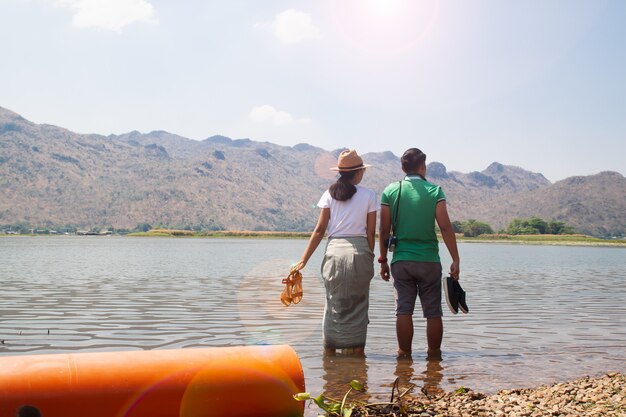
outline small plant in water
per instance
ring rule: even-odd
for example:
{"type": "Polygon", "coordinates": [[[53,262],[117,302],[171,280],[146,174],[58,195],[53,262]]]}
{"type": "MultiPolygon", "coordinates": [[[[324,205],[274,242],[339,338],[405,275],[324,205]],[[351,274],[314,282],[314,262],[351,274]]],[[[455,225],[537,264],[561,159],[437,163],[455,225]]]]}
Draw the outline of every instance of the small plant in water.
{"type": "Polygon", "coordinates": [[[350,417],[354,411],[355,405],[353,404],[346,404],[347,397],[353,390],[360,391],[364,391],[364,385],[356,380],[352,380],[349,384],[350,387],[341,401],[333,400],[335,399],[328,398],[321,394],[316,397],[312,397],[309,393],[301,393],[294,395],[294,398],[299,401],[304,401],[311,400],[321,409],[326,412],[328,416],[350,417]]]}
{"type": "Polygon", "coordinates": [[[463,386],[460,386],[459,388],[455,390],[455,394],[465,394],[469,392],[469,389],[463,386]]]}
{"type": "Polygon", "coordinates": [[[293,396],[297,401],[313,401],[319,408],[325,412],[327,417],[355,417],[377,415],[382,415],[381,412],[389,413],[395,411],[399,412],[403,416],[407,414],[406,406],[403,401],[403,397],[415,387],[413,384],[400,395],[398,387],[398,380],[397,378],[392,389],[391,400],[389,403],[377,403],[369,404],[357,401],[349,403],[347,401],[349,394],[354,390],[362,392],[366,389],[363,384],[356,380],[352,380],[349,384],[349,388],[341,401],[329,398],[321,394],[316,397],[311,396],[309,393],[300,393],[293,396]],[[398,391],[394,402],[394,393],[397,389],[398,391]],[[374,415],[369,412],[376,412],[374,415]]]}

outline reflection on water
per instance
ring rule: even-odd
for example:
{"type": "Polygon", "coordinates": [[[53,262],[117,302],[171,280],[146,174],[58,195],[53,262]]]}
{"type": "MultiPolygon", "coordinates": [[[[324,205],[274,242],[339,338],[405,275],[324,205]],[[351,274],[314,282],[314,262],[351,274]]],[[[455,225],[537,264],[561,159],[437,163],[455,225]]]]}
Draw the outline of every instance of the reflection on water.
{"type": "Polygon", "coordinates": [[[322,390],[324,393],[325,397],[340,401],[346,394],[350,388],[349,383],[353,380],[360,381],[366,388],[362,391],[351,391],[348,400],[368,401],[370,397],[367,387],[368,385],[368,364],[365,356],[344,355],[323,355],[323,383],[322,390]]]}
{"type": "Polygon", "coordinates": [[[565,247],[482,244],[461,244],[463,288],[467,291],[470,314],[451,315],[444,304],[443,361],[427,362],[424,321],[416,315],[413,361],[399,361],[396,357],[395,323],[392,286],[376,277],[372,282],[366,358],[322,357],[321,330],[324,296],[319,272],[321,249],[313,256],[304,272],[304,297],[302,303],[285,308],[279,301],[281,281],[305,248],[306,240],[200,239],[95,237],[0,237],[0,341],[0,355],[107,350],[151,349],[252,344],[290,344],[296,349],[305,370],[307,390],[315,395],[326,390],[341,398],[352,378],[367,382],[369,398],[388,400],[396,377],[430,393],[453,390],[462,385],[481,391],[528,386],[612,371],[626,372],[626,249],[620,248],[565,247]]]}
{"type": "Polygon", "coordinates": [[[322,360],[323,370],[323,384],[321,390],[326,398],[341,402],[350,389],[350,381],[355,380],[365,385],[365,390],[361,391],[350,390],[346,401],[356,401],[367,402],[373,399],[379,401],[390,401],[392,397],[396,398],[407,390],[413,395],[421,395],[434,396],[445,392],[441,387],[444,371],[442,359],[426,359],[417,363],[413,358],[401,357],[396,358],[394,373],[395,377],[382,385],[378,380],[371,381],[375,389],[371,392],[369,388],[368,374],[377,375],[376,370],[370,370],[370,362],[376,367],[376,361],[365,356],[343,355],[324,355],[322,360]]]}
{"type": "Polygon", "coordinates": [[[394,374],[398,380],[399,387],[408,387],[413,384],[420,387],[422,393],[428,396],[434,396],[445,392],[441,387],[443,376],[443,366],[442,359],[433,359],[427,358],[422,361],[424,362],[417,365],[423,368],[420,372],[416,373],[415,369],[416,365],[413,358],[398,357],[394,374]]]}

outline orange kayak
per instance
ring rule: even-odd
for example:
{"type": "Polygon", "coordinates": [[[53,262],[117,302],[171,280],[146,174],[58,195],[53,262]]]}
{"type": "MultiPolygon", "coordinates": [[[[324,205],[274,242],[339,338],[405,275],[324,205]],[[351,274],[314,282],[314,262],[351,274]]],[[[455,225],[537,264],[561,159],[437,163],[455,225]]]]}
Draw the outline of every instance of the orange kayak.
{"type": "Polygon", "coordinates": [[[305,390],[303,370],[295,351],[288,345],[213,348],[61,354],[0,357],[0,416],[29,416],[38,414],[43,417],[204,417],[213,416],[272,417],[303,416],[304,403],[295,400],[292,395],[305,390]]]}

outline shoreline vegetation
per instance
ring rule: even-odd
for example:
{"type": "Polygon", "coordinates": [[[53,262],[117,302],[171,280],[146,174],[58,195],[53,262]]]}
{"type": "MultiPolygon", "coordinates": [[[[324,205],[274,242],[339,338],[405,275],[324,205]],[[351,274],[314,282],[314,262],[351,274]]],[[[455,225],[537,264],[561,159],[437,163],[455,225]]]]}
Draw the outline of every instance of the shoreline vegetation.
{"type": "MultiPolygon", "coordinates": [[[[513,235],[509,234],[485,234],[474,237],[468,237],[460,233],[456,233],[457,242],[474,243],[486,243],[532,245],[577,246],[614,247],[626,247],[626,239],[605,239],[579,234],[561,234],[557,235],[543,234],[532,235],[528,234],[513,235]]],[[[208,231],[197,231],[178,229],[155,228],[144,232],[135,232],[121,235],[132,237],[166,237],[189,238],[243,238],[266,239],[309,239],[311,232],[279,231],[226,230],[208,231]]],[[[0,232],[0,236],[57,236],[61,234],[4,234],[0,232]]],[[[91,233],[86,235],[109,236],[113,234],[109,233],[91,233]]],[[[439,234],[438,239],[442,240],[439,234]]]]}
{"type": "Polygon", "coordinates": [[[530,388],[502,390],[492,395],[487,395],[462,387],[453,392],[435,395],[431,395],[422,389],[422,395],[416,395],[411,392],[406,391],[388,403],[372,403],[350,402],[349,398],[344,397],[343,401],[326,398],[322,395],[313,399],[309,394],[301,395],[302,400],[310,400],[326,411],[325,415],[331,417],[349,415],[353,417],[378,416],[428,417],[463,416],[469,417],[498,416],[527,417],[550,416],[626,416],[626,376],[618,371],[599,377],[585,377],[570,381],[530,388]]]}
{"type": "Polygon", "coordinates": [[[180,237],[203,238],[277,238],[282,239],[286,238],[301,239],[309,239],[311,232],[290,232],[268,231],[257,231],[235,230],[229,231],[225,230],[215,231],[206,231],[196,232],[187,230],[169,229],[154,229],[144,232],[129,233],[127,236],[134,237],[180,237]]]}
{"type": "MultiPolygon", "coordinates": [[[[477,243],[500,243],[534,245],[552,245],[587,246],[626,247],[626,239],[603,239],[580,234],[564,235],[523,235],[491,234],[474,237],[466,237],[461,234],[457,234],[458,242],[477,243]]],[[[205,238],[249,238],[308,239],[312,232],[288,232],[266,231],[210,231],[196,232],[187,230],[167,229],[153,229],[146,232],[131,233],[127,236],[136,237],[182,237],[205,238]]]]}

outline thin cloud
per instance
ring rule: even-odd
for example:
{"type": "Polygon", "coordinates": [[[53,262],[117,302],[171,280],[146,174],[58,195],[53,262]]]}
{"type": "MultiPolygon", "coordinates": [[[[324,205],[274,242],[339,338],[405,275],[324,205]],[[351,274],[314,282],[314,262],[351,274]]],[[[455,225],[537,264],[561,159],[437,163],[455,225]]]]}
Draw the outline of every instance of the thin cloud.
{"type": "Polygon", "coordinates": [[[255,27],[266,28],[270,30],[277,39],[286,44],[296,44],[308,40],[321,39],[321,32],[319,28],[313,24],[313,20],[310,14],[298,11],[294,9],[289,9],[278,14],[272,22],[255,24],[255,27]]]}
{"type": "Polygon", "coordinates": [[[249,115],[252,121],[263,123],[270,123],[276,126],[285,126],[295,124],[309,123],[310,119],[305,118],[297,119],[293,117],[289,112],[281,111],[270,105],[260,105],[262,106],[257,106],[252,109],[249,115]]]}
{"type": "Polygon", "coordinates": [[[119,32],[125,27],[136,22],[153,23],[157,22],[152,4],[145,0],[55,0],[54,5],[70,9],[73,13],[72,21],[74,26],[78,28],[94,28],[105,29],[119,32]]]}

